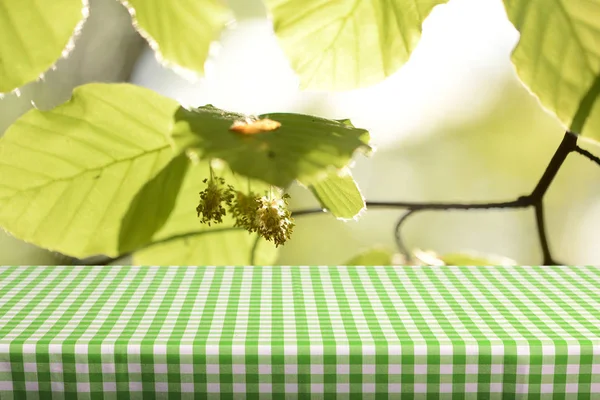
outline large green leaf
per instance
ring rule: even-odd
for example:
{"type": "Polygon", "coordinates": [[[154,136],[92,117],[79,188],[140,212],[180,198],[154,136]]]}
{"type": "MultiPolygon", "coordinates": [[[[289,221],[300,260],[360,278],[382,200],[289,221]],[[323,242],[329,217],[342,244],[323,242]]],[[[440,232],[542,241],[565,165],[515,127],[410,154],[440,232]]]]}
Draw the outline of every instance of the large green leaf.
{"type": "MultiPolygon", "coordinates": [[[[14,123],[0,141],[0,225],[15,236],[43,247],[81,258],[97,254],[115,256],[119,254],[120,225],[138,191],[170,162],[175,154],[167,141],[167,133],[172,127],[172,116],[179,104],[147,89],[127,84],[90,84],[76,88],[70,101],[50,111],[31,110],[14,123]]],[[[152,210],[152,201],[162,201],[155,197],[145,204],[152,210]]],[[[130,231],[137,229],[135,224],[129,224],[130,231]]]]}
{"type": "Polygon", "coordinates": [[[566,126],[575,132],[600,140],[600,107],[596,101],[600,93],[600,0],[503,0],[509,18],[521,35],[519,43],[513,53],[512,59],[520,78],[541,101],[544,106],[552,110],[566,126]]]}
{"type": "Polygon", "coordinates": [[[295,71],[299,74],[303,88],[330,90],[342,90],[366,86],[379,82],[397,71],[409,58],[421,36],[422,24],[434,6],[447,2],[447,0],[340,0],[336,1],[322,0],[264,0],[272,17],[275,32],[295,71]]]}
{"type": "MultiPolygon", "coordinates": [[[[233,221],[228,215],[223,218],[223,224],[214,224],[210,226],[200,223],[196,211],[199,199],[199,192],[204,189],[205,185],[202,181],[209,176],[209,167],[207,162],[199,162],[190,167],[185,177],[173,210],[165,224],[153,237],[154,244],[144,249],[134,253],[134,263],[148,265],[247,265],[250,261],[253,246],[256,238],[255,234],[250,234],[245,230],[233,228],[233,221]]],[[[259,193],[264,192],[269,186],[256,181],[248,183],[248,179],[233,174],[224,167],[213,166],[216,176],[223,177],[228,184],[243,192],[247,192],[249,184],[252,191],[259,193]]],[[[255,264],[274,264],[277,253],[274,245],[261,239],[255,253],[255,264]]]]}
{"type": "Polygon", "coordinates": [[[179,0],[175,1],[163,0],[121,0],[131,13],[135,26],[146,39],[156,53],[158,58],[167,65],[185,71],[191,71],[195,73],[203,73],[205,64],[209,51],[210,44],[219,37],[221,30],[232,17],[232,11],[220,0],[179,0]]]}
{"type": "Polygon", "coordinates": [[[119,239],[119,252],[123,254],[148,244],[157,231],[166,223],[175,206],[175,202],[179,195],[190,161],[186,156],[182,154],[174,159],[158,174],[144,185],[134,198],[121,224],[119,239]]]}
{"type": "Polygon", "coordinates": [[[0,93],[8,92],[38,78],[56,62],[60,57],[68,52],[69,42],[78,29],[78,25],[88,13],[87,1],[77,0],[56,0],[46,1],[24,0],[0,0],[0,93]]]}
{"type": "Polygon", "coordinates": [[[229,112],[208,105],[194,110],[179,109],[175,116],[176,123],[173,133],[174,146],[180,151],[189,148],[198,148],[203,159],[217,158],[226,161],[234,172],[281,187],[288,187],[296,178],[306,184],[312,184],[326,176],[330,168],[342,168],[347,165],[356,150],[371,151],[368,145],[369,135],[366,130],[356,128],[347,120],[331,120],[300,114],[279,113],[260,116],[282,123],[278,129],[245,136],[229,129],[235,121],[243,120],[248,116],[229,112]]]}
{"type": "Polygon", "coordinates": [[[309,187],[323,208],[339,219],[348,220],[356,218],[362,212],[366,209],[365,201],[359,188],[348,169],[344,169],[340,173],[336,172],[332,172],[325,178],[315,183],[309,187]]]}

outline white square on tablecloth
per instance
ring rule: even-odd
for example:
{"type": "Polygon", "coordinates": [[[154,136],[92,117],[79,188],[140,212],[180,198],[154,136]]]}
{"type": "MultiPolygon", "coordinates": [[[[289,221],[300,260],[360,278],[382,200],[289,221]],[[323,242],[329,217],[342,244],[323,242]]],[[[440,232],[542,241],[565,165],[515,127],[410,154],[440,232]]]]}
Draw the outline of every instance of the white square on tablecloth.
{"type": "Polygon", "coordinates": [[[26,362],[27,363],[23,363],[23,366],[24,372],[36,372],[37,370],[37,365],[36,363],[32,363],[26,362]]]}
{"type": "Polygon", "coordinates": [[[578,383],[566,383],[565,386],[565,392],[568,393],[578,393],[578,383]]]}
{"type": "Polygon", "coordinates": [[[554,386],[553,384],[545,383],[540,385],[540,392],[543,393],[553,393],[554,391],[554,386]]]}
{"type": "Polygon", "coordinates": [[[490,383],[490,392],[495,393],[502,393],[503,391],[503,385],[502,383],[494,382],[495,383],[490,383]]]}
{"type": "Polygon", "coordinates": [[[465,386],[465,392],[468,393],[477,393],[478,391],[478,384],[476,383],[466,383],[465,386]]]}
{"type": "Polygon", "coordinates": [[[77,391],[80,392],[89,392],[91,391],[91,387],[90,383],[84,382],[78,382],[77,385],[77,391]]]}
{"type": "Polygon", "coordinates": [[[164,374],[168,373],[168,371],[167,364],[155,364],[154,367],[154,372],[158,374],[164,374]]]}
{"type": "Polygon", "coordinates": [[[312,383],[311,386],[311,392],[314,393],[323,393],[324,391],[324,384],[320,383],[312,383]]]}
{"type": "Polygon", "coordinates": [[[445,375],[451,375],[453,372],[453,365],[451,364],[441,364],[440,367],[440,374],[445,375]]]}
{"type": "Polygon", "coordinates": [[[219,364],[207,364],[206,367],[206,373],[209,374],[219,374],[220,371],[219,364]]]}
{"type": "Polygon", "coordinates": [[[479,371],[478,364],[467,364],[465,367],[465,373],[468,374],[478,374],[478,369],[479,371]]]}
{"type": "Polygon", "coordinates": [[[272,393],[272,384],[270,383],[259,383],[259,393],[272,393]]]}
{"type": "Polygon", "coordinates": [[[244,383],[233,383],[233,392],[236,393],[245,393],[246,391],[246,384],[244,383]]]}
{"type": "Polygon", "coordinates": [[[194,368],[193,364],[180,364],[180,372],[183,374],[193,374],[194,370],[194,368]]]}
{"type": "Polygon", "coordinates": [[[349,393],[350,391],[350,385],[347,383],[338,383],[336,386],[336,392],[339,393],[349,393]]]}
{"type": "Polygon", "coordinates": [[[337,370],[337,374],[349,374],[350,370],[350,366],[347,364],[338,364],[336,367],[337,370]]]}
{"type": "Polygon", "coordinates": [[[415,383],[414,386],[414,392],[417,393],[427,393],[427,384],[419,383],[415,383]]]}
{"type": "Polygon", "coordinates": [[[246,373],[246,368],[245,364],[232,364],[232,373],[234,374],[238,374],[242,375],[246,373]]]}
{"type": "Polygon", "coordinates": [[[362,388],[363,393],[375,393],[376,391],[376,385],[373,383],[363,383],[362,388]]]}
{"type": "Polygon", "coordinates": [[[393,383],[389,384],[388,385],[388,392],[391,393],[400,393],[401,391],[401,384],[393,383]]]}
{"type": "Polygon", "coordinates": [[[298,393],[298,384],[296,383],[286,383],[285,386],[285,392],[288,393],[298,393]]]}
{"type": "Polygon", "coordinates": [[[541,371],[542,375],[552,375],[554,374],[555,366],[553,365],[542,365],[542,369],[541,371]]]}
{"type": "Polygon", "coordinates": [[[287,374],[297,374],[298,372],[298,368],[297,364],[286,364],[284,367],[284,373],[287,374]]]}
{"type": "Polygon", "coordinates": [[[440,386],[440,393],[451,393],[453,388],[453,387],[452,383],[442,383],[438,386],[440,386]]]}
{"type": "Polygon", "coordinates": [[[218,383],[207,383],[207,392],[212,393],[220,393],[220,384],[218,383]]]}
{"type": "Polygon", "coordinates": [[[417,364],[415,364],[414,367],[414,374],[416,375],[427,374],[427,365],[417,364]]]}
{"type": "Polygon", "coordinates": [[[363,364],[362,371],[363,375],[374,375],[376,372],[376,366],[373,364],[365,364],[364,366],[363,364]]]}
{"type": "Polygon", "coordinates": [[[311,374],[316,375],[322,375],[324,372],[324,367],[323,365],[315,364],[317,365],[312,365],[310,366],[311,370],[311,374]]]}
{"type": "Polygon", "coordinates": [[[166,393],[169,392],[168,385],[168,383],[166,382],[156,382],[155,384],[155,388],[156,392],[162,393],[166,393]]]}
{"type": "Polygon", "coordinates": [[[194,383],[181,383],[181,391],[184,393],[193,393],[195,392],[194,383]]]}
{"type": "Polygon", "coordinates": [[[569,374],[579,374],[579,368],[580,368],[579,364],[568,364],[566,369],[566,373],[569,374]]]}
{"type": "Polygon", "coordinates": [[[270,375],[272,372],[272,366],[268,364],[259,364],[258,368],[259,374],[270,375]]]}

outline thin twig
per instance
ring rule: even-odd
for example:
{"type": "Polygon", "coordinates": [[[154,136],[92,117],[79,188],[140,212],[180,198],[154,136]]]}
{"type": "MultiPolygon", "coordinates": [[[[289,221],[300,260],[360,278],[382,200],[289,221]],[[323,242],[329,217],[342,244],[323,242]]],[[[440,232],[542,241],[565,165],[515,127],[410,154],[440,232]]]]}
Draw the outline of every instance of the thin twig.
{"type": "Polygon", "coordinates": [[[414,214],[418,210],[411,209],[404,213],[402,217],[398,221],[395,227],[394,231],[397,245],[400,252],[405,258],[406,262],[410,262],[412,258],[410,251],[407,248],[405,244],[402,236],[401,231],[402,226],[409,217],[414,214]]]}
{"type": "Polygon", "coordinates": [[[250,266],[255,266],[257,248],[260,240],[261,236],[257,234],[251,250],[250,257],[250,266]]]}
{"type": "Polygon", "coordinates": [[[547,235],[545,225],[543,202],[539,202],[534,205],[538,236],[539,238],[543,256],[543,265],[548,266],[554,265],[558,265],[553,259],[550,249],[547,235]]]}
{"type": "Polygon", "coordinates": [[[600,167],[600,158],[594,155],[588,151],[578,146],[577,146],[575,150],[573,150],[579,154],[580,154],[599,165],[600,167]]]}

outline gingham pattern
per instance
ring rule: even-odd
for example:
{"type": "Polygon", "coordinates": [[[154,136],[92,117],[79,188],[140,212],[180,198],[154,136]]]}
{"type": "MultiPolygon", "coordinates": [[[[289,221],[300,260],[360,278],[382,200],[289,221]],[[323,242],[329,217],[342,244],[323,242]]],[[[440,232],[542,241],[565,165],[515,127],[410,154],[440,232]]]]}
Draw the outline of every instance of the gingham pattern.
{"type": "Polygon", "coordinates": [[[450,398],[455,399],[545,398],[600,399],[600,268],[586,267],[154,267],[0,267],[0,399],[225,398],[321,398],[336,392],[335,398],[450,398]]]}

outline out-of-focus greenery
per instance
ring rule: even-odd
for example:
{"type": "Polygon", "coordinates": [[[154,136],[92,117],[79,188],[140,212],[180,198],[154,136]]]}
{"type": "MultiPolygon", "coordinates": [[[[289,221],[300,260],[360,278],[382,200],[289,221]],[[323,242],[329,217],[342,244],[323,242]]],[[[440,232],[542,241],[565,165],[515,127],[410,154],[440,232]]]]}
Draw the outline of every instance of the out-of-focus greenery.
{"type": "Polygon", "coordinates": [[[532,92],[539,96],[545,106],[552,110],[573,132],[600,140],[600,107],[597,100],[600,94],[600,3],[596,1],[578,0],[541,2],[526,0],[504,0],[509,18],[520,33],[520,39],[512,57],[519,76],[532,92]]]}
{"type": "Polygon", "coordinates": [[[9,92],[37,79],[60,59],[62,53],[69,50],[67,47],[78,26],[88,11],[86,4],[80,0],[55,0],[41,3],[31,0],[10,1],[0,0],[0,93],[9,92]]]}
{"type": "Polygon", "coordinates": [[[375,84],[396,72],[408,59],[417,45],[421,35],[422,23],[436,5],[444,3],[448,0],[430,0],[415,2],[411,0],[394,0],[383,2],[300,0],[264,0],[273,22],[274,31],[293,68],[300,77],[301,87],[305,89],[324,90],[348,90],[375,84]]]}
{"type": "MultiPolygon", "coordinates": [[[[269,104],[273,107],[265,112],[305,112],[332,118],[349,117],[373,132],[387,131],[384,143],[370,161],[359,158],[352,171],[366,198],[372,200],[425,201],[487,201],[510,200],[531,191],[555,150],[564,132],[558,120],[548,114],[518,81],[510,63],[505,39],[495,57],[479,48],[480,53],[459,53],[449,41],[448,58],[436,57],[436,67],[430,68],[419,62],[418,47],[412,65],[420,65],[421,76],[412,72],[412,82],[397,83],[394,76],[381,85],[389,87],[389,96],[367,101],[368,91],[337,95],[306,93],[301,96],[285,94],[286,82],[276,80],[288,73],[280,62],[277,70],[271,67],[267,46],[261,49],[261,57],[254,57],[255,52],[248,53],[252,37],[240,22],[235,40],[236,29],[225,32],[224,51],[211,59],[212,71],[207,67],[207,79],[195,86],[180,80],[164,70],[156,70],[143,81],[144,71],[153,68],[143,57],[134,72],[134,82],[147,86],[161,86],[173,97],[198,91],[196,98],[209,97],[207,102],[236,111],[239,104],[252,110],[269,104]],[[431,106],[418,109],[409,122],[393,117],[425,97],[431,106]],[[444,94],[445,81],[465,79],[455,87],[462,87],[462,97],[444,94]],[[455,58],[471,57],[468,63],[458,63],[467,73],[456,73],[455,58]],[[226,79],[237,83],[240,87],[220,87],[226,79]],[[356,116],[346,112],[353,101],[356,116]],[[219,105],[209,98],[218,94],[219,105]],[[239,62],[248,59],[256,60],[252,63],[239,62]]],[[[412,217],[403,230],[409,248],[433,249],[439,255],[471,249],[509,257],[522,264],[539,263],[541,259],[532,210],[505,211],[425,212],[412,217]]],[[[600,170],[581,156],[572,155],[562,169],[545,200],[549,236],[555,259],[571,263],[597,263],[600,257],[595,241],[600,214],[598,181],[600,170]]],[[[292,240],[282,248],[278,264],[340,264],[376,245],[394,248],[393,228],[402,210],[370,210],[357,221],[343,223],[330,215],[316,214],[299,218],[292,240]]],[[[52,107],[65,100],[74,86],[91,79],[67,76],[63,71],[83,71],[76,58],[59,62],[56,74],[49,73],[47,81],[23,88],[24,97],[9,96],[1,101],[0,130],[30,106],[31,99],[40,107],[52,107]]],[[[13,263],[19,248],[31,250],[32,258],[23,257],[18,263],[38,263],[37,255],[50,255],[8,237],[0,246],[0,263],[13,263]]],[[[187,259],[178,263],[215,263],[214,259],[203,249],[208,242],[191,242],[186,238],[187,259]]],[[[117,79],[125,79],[133,57],[123,58],[124,51],[107,63],[105,53],[96,49],[86,63],[90,66],[99,59],[108,64],[116,60],[122,72],[117,79]]],[[[298,209],[319,206],[310,192],[295,186],[292,190],[292,208],[298,209]]],[[[255,16],[263,13],[263,8],[247,6],[261,3],[232,1],[235,15],[255,16]]],[[[501,4],[500,0],[455,0],[437,10],[436,17],[467,3],[501,4]]],[[[169,253],[184,254],[183,248],[159,245],[160,263],[169,263],[169,253]]],[[[597,120],[592,117],[586,129],[594,129],[597,120]]],[[[149,258],[137,258],[145,263],[153,263],[151,251],[149,258]]],[[[547,85],[541,84],[542,101],[549,102],[543,95],[547,85]]],[[[588,150],[598,153],[598,149],[587,142],[588,150]]],[[[453,29],[443,33],[449,38],[455,33],[453,29]]],[[[110,79],[108,71],[100,80],[110,79]]],[[[411,71],[411,62],[402,70],[411,71]]],[[[426,31],[423,48],[427,49],[426,31]]],[[[484,21],[478,29],[486,30],[484,21]]]]}
{"type": "Polygon", "coordinates": [[[204,72],[204,64],[209,53],[209,49],[212,42],[218,39],[220,33],[226,23],[232,19],[231,11],[221,0],[178,0],[177,3],[167,2],[163,0],[122,0],[130,8],[136,27],[140,30],[155,50],[161,61],[167,65],[185,70],[187,73],[200,74],[204,72]]]}

